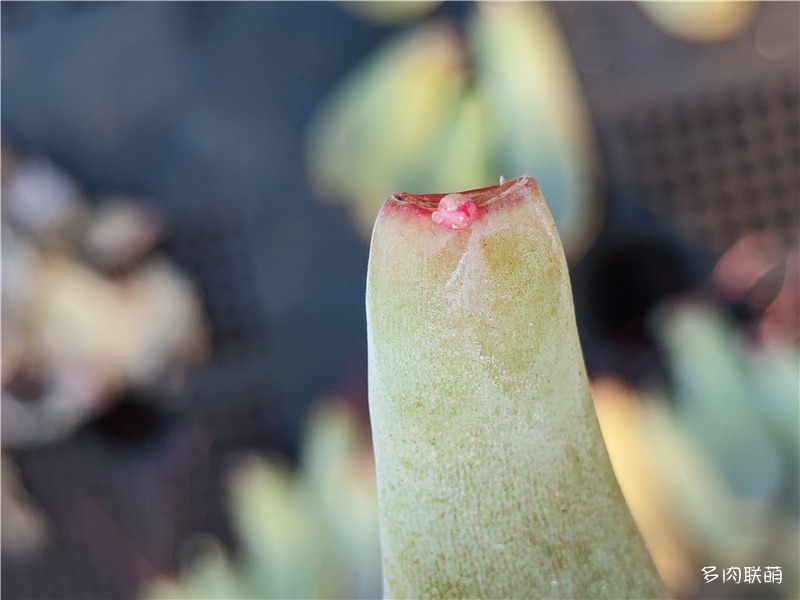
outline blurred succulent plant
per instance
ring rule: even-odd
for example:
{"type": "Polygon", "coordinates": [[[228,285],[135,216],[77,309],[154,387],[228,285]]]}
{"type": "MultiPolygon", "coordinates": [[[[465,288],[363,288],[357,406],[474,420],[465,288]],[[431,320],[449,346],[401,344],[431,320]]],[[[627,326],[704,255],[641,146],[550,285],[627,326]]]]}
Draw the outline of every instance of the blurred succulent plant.
{"type": "Polygon", "coordinates": [[[788,345],[796,345],[800,338],[800,248],[795,244],[786,251],[778,236],[765,230],[746,235],[724,253],[715,267],[712,278],[713,287],[727,302],[747,308],[756,318],[750,333],[765,346],[782,348],[788,345]]]}
{"type": "Polygon", "coordinates": [[[800,359],[796,346],[766,348],[746,347],[730,323],[726,322],[720,309],[696,304],[665,309],[655,321],[658,334],[667,350],[674,380],[675,414],[681,425],[706,451],[718,466],[727,484],[733,492],[744,497],[780,499],[784,502],[797,504],[797,475],[800,468],[800,406],[797,401],[800,394],[797,366],[800,359]],[[787,489],[781,490],[784,481],[794,482],[787,489]],[[794,498],[786,497],[784,493],[793,489],[794,498]]]}
{"type": "Polygon", "coordinates": [[[780,348],[748,346],[720,308],[691,302],[675,304],[661,311],[656,320],[656,330],[665,347],[674,379],[671,402],[666,400],[667,391],[636,391],[618,380],[598,379],[592,384],[595,405],[614,469],[634,518],[668,587],[676,596],[697,595],[701,566],[780,565],[784,574],[783,585],[755,591],[793,599],[799,592],[798,462],[800,458],[798,349],[795,345],[780,348]]]}
{"type": "Polygon", "coordinates": [[[637,2],[641,9],[665,32],[675,37],[689,41],[700,42],[713,42],[728,39],[741,33],[752,20],[756,12],[757,3],[748,0],[738,1],[716,1],[675,2],[655,1],[637,2]]]}
{"type": "Polygon", "coordinates": [[[379,2],[371,1],[352,1],[346,0],[339,3],[348,12],[366,21],[382,25],[402,23],[417,19],[435,10],[441,2],[436,0],[383,0],[379,2]]]}
{"type": "Polygon", "coordinates": [[[207,536],[200,537],[200,556],[189,563],[176,579],[164,579],[154,582],[145,592],[146,597],[155,599],[196,598],[366,598],[380,596],[380,564],[373,462],[367,441],[368,435],[344,403],[328,402],[313,413],[305,435],[299,468],[293,473],[278,462],[251,456],[241,461],[230,478],[231,512],[242,549],[237,559],[227,557],[218,542],[207,536]]]}
{"type": "Polygon", "coordinates": [[[18,446],[51,441],[69,433],[88,418],[106,408],[116,393],[129,386],[144,389],[167,385],[204,357],[207,345],[201,306],[190,281],[167,259],[152,252],[161,235],[160,218],[140,202],[118,196],[99,199],[97,208],[90,205],[80,187],[66,174],[44,159],[18,156],[8,147],[3,147],[2,284],[3,347],[2,366],[2,444],[18,446]]]}
{"type": "Polygon", "coordinates": [[[463,189],[485,187],[504,175],[508,178],[530,172],[536,173],[569,258],[579,254],[591,238],[598,219],[591,185],[598,179],[595,144],[588,115],[558,25],[547,7],[532,3],[481,3],[472,9],[465,38],[449,23],[431,21],[395,38],[350,75],[322,105],[309,134],[308,165],[320,197],[349,204],[364,236],[368,238],[382,201],[397,190],[463,189]]]}
{"type": "Polygon", "coordinates": [[[2,511],[0,511],[0,525],[4,534],[0,538],[3,555],[18,558],[30,558],[42,550],[48,539],[50,531],[48,521],[37,504],[26,492],[19,474],[11,460],[3,453],[2,458],[2,482],[0,486],[0,494],[2,498],[2,511]]]}

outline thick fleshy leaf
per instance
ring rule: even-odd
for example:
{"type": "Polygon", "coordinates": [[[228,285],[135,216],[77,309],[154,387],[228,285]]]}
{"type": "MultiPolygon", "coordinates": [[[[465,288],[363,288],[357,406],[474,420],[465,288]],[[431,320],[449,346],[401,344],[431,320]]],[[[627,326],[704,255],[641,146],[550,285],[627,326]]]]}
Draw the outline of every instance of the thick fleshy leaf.
{"type": "Polygon", "coordinates": [[[657,597],[664,592],[617,486],[594,413],[577,334],[566,262],[555,225],[534,179],[523,177],[493,187],[446,196],[449,207],[442,209],[443,195],[397,194],[383,205],[373,233],[367,287],[370,408],[376,457],[385,593],[388,597],[465,597],[524,598],[547,597],[657,597]],[[475,213],[455,230],[433,220],[434,213],[455,211],[470,202],[475,213]]]}
{"type": "Polygon", "coordinates": [[[458,37],[452,28],[443,24],[433,24],[416,30],[411,34],[398,37],[382,48],[364,65],[352,73],[324,105],[312,126],[309,144],[309,164],[314,184],[323,198],[350,203],[355,218],[367,236],[371,230],[379,204],[375,199],[384,198],[397,189],[421,189],[434,184],[433,173],[440,152],[441,138],[447,134],[464,80],[463,53],[458,37]]]}

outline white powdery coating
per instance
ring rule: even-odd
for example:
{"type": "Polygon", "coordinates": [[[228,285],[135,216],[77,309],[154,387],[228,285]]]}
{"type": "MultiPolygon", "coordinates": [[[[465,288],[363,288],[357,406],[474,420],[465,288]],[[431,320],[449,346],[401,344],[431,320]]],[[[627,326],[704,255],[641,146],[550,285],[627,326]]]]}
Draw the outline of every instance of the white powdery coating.
{"type": "Polygon", "coordinates": [[[367,304],[368,312],[370,408],[377,465],[386,596],[411,597],[477,597],[648,595],[650,566],[612,476],[591,404],[574,321],[569,282],[561,247],[543,200],[528,193],[528,199],[482,215],[468,230],[449,233],[445,242],[434,224],[390,217],[378,219],[371,252],[367,304]],[[614,567],[621,562],[635,571],[621,577],[614,567]]]}

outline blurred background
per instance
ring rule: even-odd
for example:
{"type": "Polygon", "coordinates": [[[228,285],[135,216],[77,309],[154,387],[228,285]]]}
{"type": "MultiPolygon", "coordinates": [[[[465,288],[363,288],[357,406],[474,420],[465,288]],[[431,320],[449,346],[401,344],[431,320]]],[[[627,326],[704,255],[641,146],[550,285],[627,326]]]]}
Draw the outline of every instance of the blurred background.
{"type": "Polygon", "coordinates": [[[527,173],[537,177],[560,229],[570,264],[579,327],[598,414],[622,489],[670,592],[677,598],[794,598],[799,597],[800,339],[800,83],[800,4],[742,2],[707,3],[162,3],[2,2],[2,594],[4,598],[378,598],[381,594],[374,482],[366,394],[365,275],[371,226],[380,204],[392,192],[454,191],[484,186],[527,173]]]}

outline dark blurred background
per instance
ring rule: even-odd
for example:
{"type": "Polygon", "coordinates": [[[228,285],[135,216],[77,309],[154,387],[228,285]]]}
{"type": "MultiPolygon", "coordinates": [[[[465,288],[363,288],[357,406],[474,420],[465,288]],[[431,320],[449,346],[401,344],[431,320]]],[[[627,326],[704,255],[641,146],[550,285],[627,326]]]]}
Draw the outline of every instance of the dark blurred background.
{"type": "Polygon", "coordinates": [[[363,298],[371,223],[383,199],[396,191],[456,191],[530,173],[539,180],[561,233],[570,263],[578,323],[598,411],[620,484],[664,580],[675,597],[789,598],[798,596],[798,403],[800,168],[800,4],[787,2],[649,3],[204,3],[2,2],[2,593],[4,598],[89,598],[378,597],[381,593],[366,394],[366,342],[363,298]],[[704,582],[705,566],[716,566],[717,580],[704,582]],[[748,566],[750,581],[730,570],[748,566]]]}

